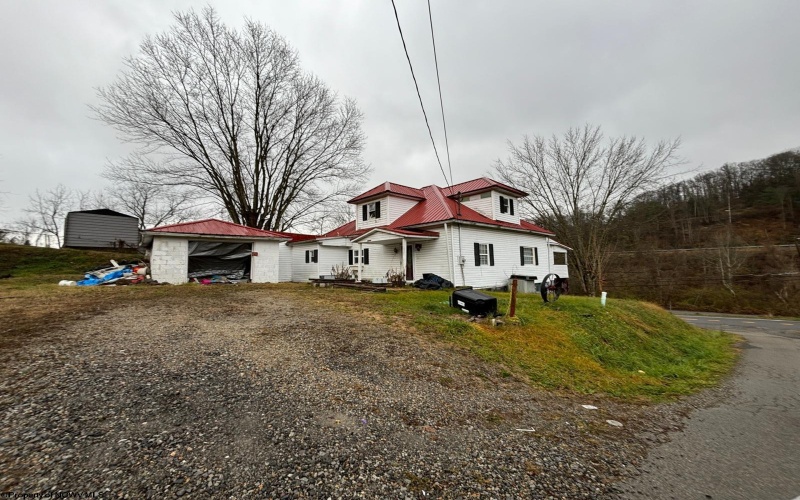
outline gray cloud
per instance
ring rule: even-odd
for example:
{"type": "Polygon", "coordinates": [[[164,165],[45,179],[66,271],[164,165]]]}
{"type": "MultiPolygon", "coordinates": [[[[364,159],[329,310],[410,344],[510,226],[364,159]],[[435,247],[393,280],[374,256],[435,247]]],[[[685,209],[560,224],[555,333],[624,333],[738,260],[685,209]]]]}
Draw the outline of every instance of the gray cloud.
{"type": "MultiPolygon", "coordinates": [[[[797,57],[800,35],[794,25],[800,16],[800,3],[793,0],[753,1],[594,2],[462,1],[433,1],[433,12],[454,176],[457,182],[485,173],[496,158],[506,155],[506,140],[519,141],[524,134],[551,134],[588,121],[602,125],[608,134],[636,134],[652,140],[682,136],[689,167],[715,168],[728,161],[742,161],[800,146],[800,64],[797,57]]],[[[108,127],[92,118],[87,105],[95,102],[94,88],[111,82],[122,66],[122,57],[134,53],[143,36],[164,30],[171,22],[170,10],[202,5],[193,2],[107,1],[33,1],[0,3],[0,68],[0,191],[9,192],[0,224],[16,217],[32,191],[61,183],[84,190],[105,184],[99,175],[105,162],[130,150],[108,127]]],[[[365,114],[364,130],[368,137],[365,159],[376,169],[370,185],[387,180],[414,185],[444,182],[434,159],[389,2],[327,2],[211,2],[226,22],[239,25],[245,16],[268,24],[297,47],[304,65],[343,95],[356,98],[365,114]]],[[[444,146],[425,1],[409,0],[396,2],[425,103],[444,162],[444,146]]]]}

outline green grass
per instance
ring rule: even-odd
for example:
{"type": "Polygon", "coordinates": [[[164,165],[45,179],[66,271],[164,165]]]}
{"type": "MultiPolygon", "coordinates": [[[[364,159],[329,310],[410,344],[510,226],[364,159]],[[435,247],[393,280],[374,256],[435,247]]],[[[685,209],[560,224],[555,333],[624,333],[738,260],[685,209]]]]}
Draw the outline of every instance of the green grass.
{"type": "MultiPolygon", "coordinates": [[[[719,332],[702,330],[687,324],[655,305],[631,300],[609,300],[607,307],[601,308],[598,299],[565,296],[553,305],[544,305],[538,296],[520,295],[517,308],[517,319],[499,327],[467,322],[467,315],[449,307],[447,291],[392,290],[384,295],[341,289],[314,289],[300,285],[269,285],[320,307],[346,307],[362,321],[380,321],[399,329],[410,327],[463,347],[496,366],[498,377],[519,376],[540,387],[582,393],[603,393],[626,399],[663,400],[690,393],[715,384],[733,365],[736,359],[735,337],[719,332]]],[[[162,297],[182,297],[189,301],[198,294],[217,294],[220,300],[234,300],[241,287],[129,287],[76,289],[56,286],[60,279],[80,279],[85,270],[108,263],[109,259],[133,259],[136,254],[113,252],[99,252],[0,245],[0,275],[12,274],[12,278],[0,281],[0,323],[14,326],[0,335],[0,344],[16,345],[50,325],[122,305],[134,300],[158,300],[162,297]]],[[[508,293],[495,293],[502,313],[508,308],[508,293]]]]}
{"type": "MultiPolygon", "coordinates": [[[[501,373],[516,372],[541,387],[584,393],[603,393],[627,399],[663,400],[690,393],[715,384],[734,364],[737,354],[733,346],[736,338],[726,333],[702,330],[687,324],[654,304],[627,300],[610,300],[604,309],[597,299],[564,295],[556,304],[546,305],[537,296],[520,295],[517,308],[517,319],[495,328],[486,323],[469,323],[466,316],[447,305],[448,292],[398,291],[367,296],[366,300],[390,321],[407,321],[420,330],[432,333],[443,339],[466,347],[480,358],[498,364],[501,373]]],[[[508,294],[492,293],[497,297],[500,311],[508,308],[508,294]]],[[[358,301],[363,302],[366,296],[358,294],[358,301]]]]}
{"type": "Polygon", "coordinates": [[[139,257],[138,252],[117,250],[103,251],[93,251],[69,249],[58,249],[4,244],[0,244],[0,277],[10,274],[12,278],[0,281],[3,285],[21,287],[34,286],[40,284],[50,283],[57,284],[61,279],[76,280],[82,279],[85,271],[98,266],[110,265],[109,260],[131,260],[139,257]]]}

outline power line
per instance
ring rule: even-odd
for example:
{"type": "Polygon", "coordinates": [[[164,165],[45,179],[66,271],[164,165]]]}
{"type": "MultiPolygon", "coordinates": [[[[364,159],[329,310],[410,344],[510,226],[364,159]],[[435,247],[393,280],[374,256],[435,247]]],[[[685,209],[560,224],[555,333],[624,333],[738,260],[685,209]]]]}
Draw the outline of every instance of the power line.
{"type": "Polygon", "coordinates": [[[407,48],[400,23],[399,18],[394,0],[392,0],[392,4],[397,24],[404,50],[412,76],[425,121],[438,163],[446,183],[448,182],[447,176],[443,168],[438,151],[432,133],[428,118],[426,113],[417,81],[407,48]]]}
{"type": "Polygon", "coordinates": [[[432,20],[432,16],[430,0],[428,0],[428,4],[429,18],[432,42],[435,65],[440,103],[446,147],[447,160],[450,177],[450,183],[448,187],[452,186],[453,180],[452,168],[449,151],[449,146],[443,102],[441,87],[438,64],[438,60],[435,43],[434,30],[432,20]]]}

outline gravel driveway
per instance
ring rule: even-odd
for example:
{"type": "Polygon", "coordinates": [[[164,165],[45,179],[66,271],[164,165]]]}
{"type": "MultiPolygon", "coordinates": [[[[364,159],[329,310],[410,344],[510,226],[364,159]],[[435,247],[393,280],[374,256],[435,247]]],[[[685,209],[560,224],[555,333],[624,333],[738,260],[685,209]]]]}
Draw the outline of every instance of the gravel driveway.
{"type": "Polygon", "coordinates": [[[677,429],[683,406],[639,407],[593,396],[579,397],[535,390],[507,373],[423,332],[388,325],[366,313],[326,307],[321,291],[308,296],[278,287],[239,286],[223,294],[170,297],[143,301],[43,331],[36,340],[0,353],[0,492],[96,492],[108,498],[243,497],[312,498],[403,497],[592,498],[614,495],[614,482],[636,473],[648,445],[666,440],[666,431],[677,429]],[[607,418],[623,422],[623,429],[606,424],[607,418]],[[598,410],[585,410],[580,404],[598,405],[598,410]]]}

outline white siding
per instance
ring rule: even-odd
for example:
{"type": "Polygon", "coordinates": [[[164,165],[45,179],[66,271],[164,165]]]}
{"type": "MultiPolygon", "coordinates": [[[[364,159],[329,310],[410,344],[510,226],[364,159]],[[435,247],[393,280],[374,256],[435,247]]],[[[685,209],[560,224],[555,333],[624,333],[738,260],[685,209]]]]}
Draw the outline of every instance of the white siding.
{"type": "Polygon", "coordinates": [[[333,266],[348,267],[348,257],[349,247],[331,246],[322,246],[319,250],[318,275],[329,275],[333,274],[332,270],[333,266]]]}
{"type": "MultiPolygon", "coordinates": [[[[361,249],[369,249],[369,259],[370,263],[367,265],[363,265],[363,274],[362,279],[367,279],[384,278],[390,269],[401,270],[401,264],[400,243],[392,245],[392,244],[387,245],[363,244],[361,249]],[[393,251],[397,249],[397,254],[393,251]]],[[[356,273],[358,269],[358,265],[354,264],[352,268],[356,273]]],[[[358,249],[358,244],[354,244],[352,249],[358,249]]]]}
{"type": "Polygon", "coordinates": [[[251,269],[250,278],[253,283],[274,283],[279,281],[279,273],[280,253],[278,241],[255,241],[252,245],[252,251],[259,255],[251,257],[251,269]]]}
{"type": "Polygon", "coordinates": [[[307,282],[309,278],[319,278],[319,274],[329,274],[327,273],[320,273],[318,263],[309,262],[305,263],[305,252],[308,250],[319,250],[319,245],[314,241],[309,243],[297,243],[292,245],[292,281],[297,282],[307,282]]]}
{"type": "Polygon", "coordinates": [[[420,201],[394,196],[389,196],[387,200],[388,207],[387,211],[388,215],[388,219],[387,224],[390,224],[400,217],[417,204],[420,201]]]}
{"type": "Polygon", "coordinates": [[[150,273],[153,279],[163,283],[179,284],[188,282],[188,239],[176,237],[154,236],[150,260],[150,273]]]}
{"type": "Polygon", "coordinates": [[[388,197],[384,197],[379,199],[370,201],[366,203],[361,203],[356,206],[356,229],[369,228],[387,225],[389,220],[388,209],[388,197]],[[368,205],[375,202],[380,202],[380,217],[372,219],[362,220],[363,214],[363,206],[368,205]]]}
{"type": "Polygon", "coordinates": [[[435,240],[428,240],[421,242],[421,247],[419,251],[415,247],[413,251],[414,265],[414,275],[413,277],[415,281],[422,278],[424,273],[433,273],[452,281],[452,277],[449,270],[448,259],[448,245],[445,238],[443,226],[430,229],[439,233],[440,237],[435,240]]]}
{"type": "Polygon", "coordinates": [[[279,245],[279,282],[287,282],[292,281],[292,255],[293,247],[287,244],[287,242],[281,242],[279,245]]]}
{"type": "Polygon", "coordinates": [[[516,224],[520,223],[519,203],[517,199],[504,194],[502,194],[496,191],[492,191],[492,202],[494,214],[493,219],[516,224]],[[511,216],[510,209],[505,213],[500,213],[500,195],[514,202],[514,215],[511,216]]]}
{"type": "MultiPolygon", "coordinates": [[[[549,272],[548,263],[547,239],[543,236],[499,229],[474,227],[463,225],[461,229],[461,253],[459,254],[459,236],[457,227],[452,227],[451,235],[456,276],[455,284],[484,288],[505,286],[512,274],[532,275],[537,277],[537,283],[549,272]],[[476,266],[474,256],[474,243],[493,244],[495,266],[486,265],[476,266]],[[535,247],[539,249],[539,265],[520,265],[520,257],[519,250],[520,246],[535,247]],[[459,255],[463,255],[466,261],[462,268],[458,263],[459,255]]],[[[565,273],[558,273],[561,277],[566,277],[565,273]]]]}
{"type": "Polygon", "coordinates": [[[494,219],[493,204],[493,197],[481,198],[481,193],[476,195],[472,195],[469,200],[465,199],[461,202],[466,206],[489,218],[494,219]]]}

